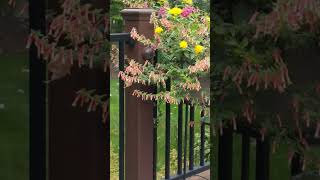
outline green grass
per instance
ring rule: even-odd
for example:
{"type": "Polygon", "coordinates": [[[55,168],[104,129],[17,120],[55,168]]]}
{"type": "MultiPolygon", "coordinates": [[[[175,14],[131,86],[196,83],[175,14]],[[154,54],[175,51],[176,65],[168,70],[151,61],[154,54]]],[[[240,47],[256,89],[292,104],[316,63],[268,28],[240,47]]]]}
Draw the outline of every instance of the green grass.
{"type": "Polygon", "coordinates": [[[28,73],[21,72],[23,69],[28,67],[28,61],[26,56],[20,55],[13,56],[0,56],[0,70],[1,74],[0,79],[0,106],[4,105],[4,109],[0,107],[0,180],[24,180],[28,179],[29,149],[29,134],[28,127],[29,129],[28,100],[28,73]]]}

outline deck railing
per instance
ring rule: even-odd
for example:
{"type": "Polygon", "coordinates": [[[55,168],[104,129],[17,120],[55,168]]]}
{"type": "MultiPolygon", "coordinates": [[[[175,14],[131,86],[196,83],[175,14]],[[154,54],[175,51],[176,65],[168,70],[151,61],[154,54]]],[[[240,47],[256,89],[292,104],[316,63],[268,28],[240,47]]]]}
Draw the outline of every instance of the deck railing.
{"type": "MultiPolygon", "coordinates": [[[[131,96],[132,89],[128,88],[124,89],[124,83],[119,77],[119,180],[144,180],[157,179],[157,163],[158,127],[159,115],[157,111],[159,103],[155,101],[151,102],[143,101],[131,96]],[[151,138],[145,137],[149,135],[151,138]]],[[[200,140],[200,153],[199,164],[195,164],[195,126],[193,126],[195,119],[195,106],[188,104],[178,104],[177,128],[178,136],[176,142],[171,142],[171,134],[170,130],[172,126],[171,105],[166,102],[165,109],[165,177],[166,180],[181,180],[209,169],[209,165],[205,160],[205,136],[206,124],[203,119],[204,111],[201,111],[200,140]],[[173,173],[170,169],[171,158],[170,160],[170,150],[174,143],[177,145],[177,171],[173,173]],[[185,121],[183,124],[183,113],[185,113],[185,121]]],[[[125,64],[125,53],[129,58],[133,58],[139,62],[143,61],[141,57],[143,47],[131,39],[129,33],[115,33],[110,36],[111,42],[118,44],[119,52],[119,71],[123,71],[125,64]]],[[[149,21],[152,10],[143,9],[139,10],[135,9],[130,9],[122,11],[125,23],[125,28],[128,32],[133,27],[137,28],[139,32],[148,36],[153,35],[153,28],[149,21]]],[[[149,90],[154,92],[157,91],[157,87],[149,87],[149,90]]],[[[167,82],[166,90],[170,92],[170,82],[167,82]]],[[[157,61],[157,54],[154,59],[157,61]]]]}

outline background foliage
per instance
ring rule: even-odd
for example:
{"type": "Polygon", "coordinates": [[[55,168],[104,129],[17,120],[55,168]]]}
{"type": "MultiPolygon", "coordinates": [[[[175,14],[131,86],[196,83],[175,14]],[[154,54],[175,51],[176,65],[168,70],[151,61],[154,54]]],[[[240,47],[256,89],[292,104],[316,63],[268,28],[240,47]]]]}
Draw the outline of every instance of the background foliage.
{"type": "Polygon", "coordinates": [[[222,127],[230,126],[237,130],[237,126],[244,125],[259,133],[261,138],[270,137],[275,151],[281,146],[288,147],[289,163],[294,152],[301,153],[305,158],[304,164],[310,168],[320,168],[317,158],[309,147],[309,138],[318,137],[319,129],[319,95],[318,91],[319,75],[317,71],[319,54],[319,14],[313,9],[318,9],[319,5],[318,1],[301,1],[291,0],[287,1],[259,0],[227,0],[223,1],[215,1],[213,7],[214,21],[212,35],[214,42],[214,67],[212,72],[213,100],[214,121],[219,133],[222,133],[222,127]]]}

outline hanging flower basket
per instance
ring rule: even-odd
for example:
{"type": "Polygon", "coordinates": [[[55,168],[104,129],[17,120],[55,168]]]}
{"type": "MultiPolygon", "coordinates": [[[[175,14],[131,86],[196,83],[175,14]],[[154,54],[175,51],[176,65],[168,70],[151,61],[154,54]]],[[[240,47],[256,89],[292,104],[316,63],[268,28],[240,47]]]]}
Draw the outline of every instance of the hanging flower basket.
{"type": "Polygon", "coordinates": [[[184,1],[174,4],[164,1],[159,1],[151,5],[155,10],[150,19],[150,23],[154,25],[154,36],[149,39],[139,33],[137,29],[133,28],[131,32],[131,37],[135,40],[147,47],[141,57],[145,60],[144,65],[133,59],[128,59],[129,63],[124,71],[119,72],[119,76],[125,83],[127,87],[135,83],[158,86],[158,93],[152,94],[138,90],[133,93],[133,95],[149,100],[163,100],[168,103],[177,104],[181,102],[190,102],[200,104],[205,104],[209,105],[209,97],[208,95],[210,82],[209,78],[210,60],[210,39],[209,35],[210,19],[206,13],[197,8],[192,6],[192,1],[184,1]],[[157,62],[153,62],[154,52],[157,52],[157,62]],[[170,81],[170,91],[167,90],[170,81]]]}

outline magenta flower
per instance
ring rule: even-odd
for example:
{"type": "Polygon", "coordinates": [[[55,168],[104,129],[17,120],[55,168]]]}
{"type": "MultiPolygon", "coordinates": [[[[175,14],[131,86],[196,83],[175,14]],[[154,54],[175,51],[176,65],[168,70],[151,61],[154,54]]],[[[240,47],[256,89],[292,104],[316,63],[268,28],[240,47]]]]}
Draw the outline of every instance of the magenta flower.
{"type": "Polygon", "coordinates": [[[165,8],[161,7],[158,12],[158,15],[161,17],[165,17],[166,13],[167,13],[165,8]]]}
{"type": "Polygon", "coordinates": [[[187,17],[192,13],[193,13],[195,9],[193,7],[187,6],[189,7],[185,7],[183,10],[181,14],[183,17],[187,17]]]}

